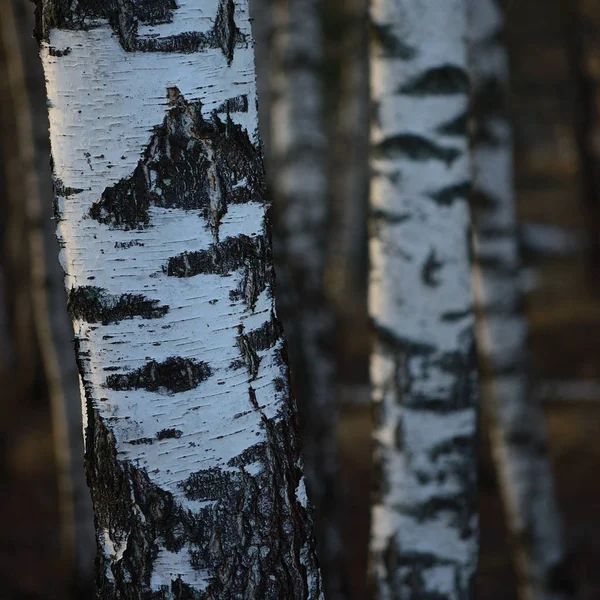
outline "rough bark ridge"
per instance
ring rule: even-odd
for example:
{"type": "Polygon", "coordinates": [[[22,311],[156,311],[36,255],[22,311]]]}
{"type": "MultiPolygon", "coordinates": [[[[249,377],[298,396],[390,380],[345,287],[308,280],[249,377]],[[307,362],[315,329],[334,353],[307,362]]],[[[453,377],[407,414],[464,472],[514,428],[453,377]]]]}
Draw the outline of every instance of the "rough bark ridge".
{"type": "Polygon", "coordinates": [[[467,12],[466,0],[374,0],[371,5],[373,28],[371,79],[373,100],[371,218],[369,307],[376,333],[371,369],[375,418],[375,462],[378,473],[372,519],[371,561],[376,597],[382,600],[402,599],[463,600],[472,597],[478,546],[476,503],[476,464],[477,392],[471,276],[469,194],[471,169],[466,127],[469,95],[466,40],[467,12]]]}
{"type": "Polygon", "coordinates": [[[507,114],[508,72],[507,56],[502,43],[503,23],[502,14],[496,0],[470,0],[470,59],[473,84],[473,174],[474,178],[473,205],[476,272],[477,335],[482,381],[482,396],[489,424],[492,448],[515,546],[518,572],[520,577],[519,596],[524,600],[556,600],[571,597],[561,525],[550,462],[547,454],[543,412],[532,391],[528,374],[527,325],[522,310],[522,294],[519,284],[519,257],[516,233],[517,223],[515,216],[512,136],[507,114]]]}
{"type": "Polygon", "coordinates": [[[322,595],[296,432],[295,408],[290,396],[284,339],[274,312],[272,262],[262,161],[257,130],[255,79],[247,3],[229,0],[77,2],[44,0],[38,7],[38,29],[47,83],[61,255],[76,334],[76,352],[86,407],[86,466],[95,508],[98,547],[97,582],[100,598],[143,600],[255,598],[318,600],[322,595]]]}
{"type": "Polygon", "coordinates": [[[308,487],[315,510],[315,525],[327,597],[332,600],[340,597],[342,585],[338,498],[340,491],[336,478],[337,469],[335,369],[333,348],[335,333],[334,316],[325,296],[324,276],[327,247],[327,146],[323,109],[324,93],[320,74],[323,58],[323,43],[318,0],[276,0],[274,8],[274,27],[270,131],[272,171],[272,185],[279,236],[276,247],[286,283],[278,302],[290,343],[290,360],[294,391],[298,400],[308,487]]]}

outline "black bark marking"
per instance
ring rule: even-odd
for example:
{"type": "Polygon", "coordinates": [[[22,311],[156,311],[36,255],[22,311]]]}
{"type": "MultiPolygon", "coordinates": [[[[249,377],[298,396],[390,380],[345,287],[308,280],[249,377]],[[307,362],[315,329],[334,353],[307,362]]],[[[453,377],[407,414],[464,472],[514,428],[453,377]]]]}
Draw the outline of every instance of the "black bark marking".
{"type": "Polygon", "coordinates": [[[177,277],[190,277],[202,274],[214,274],[226,276],[239,269],[244,269],[244,276],[238,289],[232,292],[232,300],[243,299],[249,308],[254,309],[258,295],[268,287],[272,285],[274,275],[272,270],[269,246],[264,236],[250,237],[243,234],[234,238],[227,238],[222,242],[211,245],[207,250],[185,253],[170,258],[165,268],[167,275],[177,277]]]}
{"type": "Polygon", "coordinates": [[[429,197],[442,206],[449,206],[458,200],[468,200],[471,192],[472,186],[470,181],[466,181],[443,188],[435,192],[429,193],[429,197]]]}
{"type": "Polygon", "coordinates": [[[114,295],[109,293],[103,288],[91,286],[74,287],[69,291],[68,306],[69,312],[74,319],[80,319],[90,323],[100,323],[105,325],[138,316],[147,319],[154,319],[164,317],[169,311],[169,306],[159,304],[158,300],[152,300],[140,294],[128,294],[114,295]]]}
{"type": "Polygon", "coordinates": [[[421,277],[425,284],[431,287],[438,287],[440,284],[436,276],[443,266],[443,262],[438,259],[435,250],[431,250],[422,268],[421,277]]]}
{"type": "Polygon", "coordinates": [[[392,213],[382,210],[371,210],[369,216],[373,221],[388,223],[387,224],[391,225],[398,225],[410,220],[413,217],[409,214],[402,214],[392,213]]]}
{"type": "Polygon", "coordinates": [[[173,22],[173,11],[178,8],[175,0],[146,0],[133,2],[129,0],[34,0],[36,4],[36,27],[35,34],[38,40],[48,40],[49,31],[54,28],[77,30],[87,30],[104,25],[102,21],[107,20],[111,28],[118,37],[123,48],[129,52],[168,52],[191,53],[214,48],[220,48],[230,65],[236,45],[247,42],[247,37],[236,27],[234,18],[235,8],[233,0],[221,0],[217,12],[213,28],[207,32],[187,32],[172,36],[160,37],[139,37],[138,32],[139,22],[150,26],[173,22]]]}
{"type": "Polygon", "coordinates": [[[406,157],[412,160],[422,161],[433,160],[441,160],[450,165],[461,155],[460,151],[454,148],[441,146],[419,135],[407,134],[400,134],[395,136],[389,137],[375,145],[374,150],[375,157],[391,158],[400,157],[406,157]]]}
{"type": "Polygon", "coordinates": [[[466,112],[451,120],[438,126],[437,131],[438,133],[452,137],[459,137],[464,138],[468,135],[469,118],[469,114],[467,110],[466,112]]]}
{"type": "Polygon", "coordinates": [[[418,96],[437,95],[468,94],[469,90],[469,80],[468,73],[462,68],[451,65],[445,65],[433,68],[418,76],[404,85],[398,90],[401,94],[418,96]]]}
{"type": "Polygon", "coordinates": [[[120,391],[126,390],[141,389],[154,392],[165,390],[172,393],[184,392],[195,388],[203,381],[212,375],[212,371],[207,363],[176,357],[171,357],[162,362],[148,361],[143,367],[125,374],[115,374],[108,377],[105,384],[107,388],[120,391]]]}
{"type": "Polygon", "coordinates": [[[159,431],[156,435],[156,439],[160,441],[166,439],[177,439],[181,438],[183,433],[181,430],[173,428],[169,428],[159,431]]]}
{"type": "Polygon", "coordinates": [[[238,112],[247,113],[249,108],[248,98],[246,94],[243,94],[227,100],[220,105],[214,110],[218,114],[228,114],[238,112]]]}
{"type": "MultiPolygon", "coordinates": [[[[220,221],[230,204],[267,201],[261,150],[253,145],[246,131],[232,122],[228,113],[222,121],[215,111],[209,119],[203,118],[201,101],[188,103],[176,87],[168,90],[171,107],[162,124],[156,127],[142,158],[131,176],[104,190],[101,199],[91,207],[90,216],[100,222],[115,228],[127,230],[143,228],[150,225],[149,206],[190,210],[203,209],[205,219],[217,238],[220,221]]],[[[239,104],[239,97],[233,99],[234,104],[239,104]]]]}
{"type": "Polygon", "coordinates": [[[273,347],[283,336],[283,329],[281,324],[272,312],[271,317],[264,325],[257,329],[251,331],[246,334],[246,337],[254,349],[258,351],[263,351],[273,347]]]}
{"type": "Polygon", "coordinates": [[[64,48],[66,49],[59,49],[52,46],[51,45],[48,49],[50,56],[57,57],[61,57],[68,56],[72,51],[73,50],[69,47],[64,48]]]}
{"type": "Polygon", "coordinates": [[[238,332],[239,332],[237,339],[238,346],[244,362],[248,370],[250,381],[254,381],[257,377],[260,364],[260,358],[257,353],[257,349],[253,347],[252,343],[244,333],[243,326],[239,326],[238,332]]]}
{"type": "Polygon", "coordinates": [[[391,26],[387,25],[380,25],[373,23],[371,25],[371,34],[373,39],[386,56],[392,58],[398,58],[404,60],[411,60],[417,56],[417,50],[403,42],[396,34],[391,26]]]}
{"type": "Polygon", "coordinates": [[[235,7],[233,0],[221,0],[218,9],[213,32],[216,41],[219,46],[228,60],[228,65],[232,62],[236,40],[240,33],[236,26],[234,17],[235,7]]]}
{"type": "MultiPolygon", "coordinates": [[[[272,312],[270,319],[259,328],[246,333],[242,324],[238,328],[238,336],[237,341],[242,357],[242,365],[246,365],[251,381],[255,380],[258,374],[258,370],[260,365],[260,358],[257,352],[272,348],[278,341],[282,339],[283,331],[281,324],[272,312]]],[[[230,366],[233,368],[239,368],[239,364],[235,363],[230,366]]],[[[251,387],[251,397],[254,392],[251,387]]]]}

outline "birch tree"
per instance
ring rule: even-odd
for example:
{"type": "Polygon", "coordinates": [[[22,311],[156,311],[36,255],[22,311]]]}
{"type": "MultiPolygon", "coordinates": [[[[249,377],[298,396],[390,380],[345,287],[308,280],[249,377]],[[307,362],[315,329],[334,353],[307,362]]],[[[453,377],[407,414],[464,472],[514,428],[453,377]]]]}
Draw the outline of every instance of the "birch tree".
{"type": "Polygon", "coordinates": [[[543,412],[532,391],[528,374],[527,324],[521,310],[523,299],[519,283],[520,264],[516,233],[517,223],[515,214],[512,135],[507,113],[508,77],[507,55],[502,44],[503,23],[502,14],[496,0],[470,0],[470,57],[473,92],[474,119],[473,140],[474,185],[473,202],[476,273],[476,303],[478,310],[477,336],[482,380],[482,396],[487,415],[493,454],[516,551],[517,570],[519,575],[519,597],[525,600],[561,599],[570,597],[560,519],[551,467],[547,452],[543,412]]]}
{"type": "Polygon", "coordinates": [[[284,342],[273,304],[273,273],[262,160],[257,131],[257,105],[250,25],[246,0],[186,0],[96,1],[44,0],[38,5],[37,30],[46,75],[61,261],[65,271],[86,419],[86,467],[94,504],[97,533],[97,585],[100,598],[204,598],[319,599],[322,594],[298,445],[295,408],[290,396],[284,342]]]}
{"type": "Polygon", "coordinates": [[[471,279],[469,194],[471,169],[467,136],[469,84],[467,68],[467,0],[372,0],[371,8],[374,36],[371,52],[371,82],[373,103],[371,137],[372,168],[369,307],[376,331],[371,370],[376,425],[375,440],[376,493],[372,515],[371,563],[377,599],[411,598],[464,599],[472,596],[478,546],[476,503],[476,467],[477,395],[471,279]]]}
{"type": "Polygon", "coordinates": [[[324,124],[324,91],[320,77],[324,52],[318,0],[279,0],[274,3],[273,62],[271,67],[270,158],[273,165],[271,178],[277,222],[279,259],[285,280],[283,292],[279,298],[283,321],[290,340],[290,360],[294,389],[298,398],[308,487],[315,507],[315,522],[319,551],[328,598],[334,600],[340,592],[340,542],[337,470],[335,371],[334,354],[334,316],[325,296],[324,279],[327,244],[327,141],[324,124]]]}

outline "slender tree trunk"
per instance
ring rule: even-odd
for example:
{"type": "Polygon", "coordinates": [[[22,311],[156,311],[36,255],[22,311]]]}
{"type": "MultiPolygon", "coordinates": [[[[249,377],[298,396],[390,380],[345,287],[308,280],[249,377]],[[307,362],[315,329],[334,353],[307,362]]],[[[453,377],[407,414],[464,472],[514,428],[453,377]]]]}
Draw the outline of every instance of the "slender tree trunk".
{"type": "Polygon", "coordinates": [[[514,538],[519,579],[519,597],[525,600],[551,600],[570,597],[559,511],[555,494],[552,471],[547,452],[543,412],[532,391],[528,374],[527,324],[522,311],[523,300],[519,282],[520,265],[516,233],[517,225],[514,201],[513,148],[511,130],[507,114],[508,84],[507,56],[502,43],[503,23],[502,14],[496,0],[470,0],[471,72],[473,83],[474,128],[473,133],[474,187],[473,202],[478,322],[477,334],[483,395],[494,458],[511,530],[514,538]]]}
{"type": "Polygon", "coordinates": [[[322,595],[296,433],[295,407],[290,398],[284,340],[273,306],[273,274],[263,170],[257,130],[256,94],[250,25],[246,0],[95,2],[45,0],[38,8],[38,30],[47,83],[59,238],[76,338],[76,351],[86,410],[86,466],[94,504],[98,546],[97,581],[100,598],[143,599],[319,599],[322,595]]]}
{"type": "Polygon", "coordinates": [[[578,153],[584,204],[588,219],[592,268],[590,281],[598,288],[598,274],[600,270],[600,111],[598,107],[598,90],[589,63],[593,60],[588,49],[588,39],[592,25],[591,20],[586,19],[581,0],[560,0],[562,20],[564,27],[567,55],[572,79],[574,130],[578,153]]]}
{"type": "Polygon", "coordinates": [[[285,280],[283,292],[279,298],[284,325],[289,337],[293,386],[298,399],[308,486],[315,509],[315,525],[327,596],[331,600],[339,597],[342,582],[340,569],[341,547],[339,527],[338,484],[336,480],[338,461],[336,434],[337,408],[336,404],[334,348],[335,320],[324,291],[324,276],[327,247],[327,141],[324,124],[324,91],[320,75],[323,59],[323,43],[318,0],[278,0],[275,4],[275,21],[273,45],[274,59],[271,72],[272,94],[269,153],[273,164],[272,186],[280,243],[276,244],[285,280]]]}
{"type": "Polygon", "coordinates": [[[376,597],[382,600],[428,598],[461,600],[472,597],[478,547],[476,480],[477,385],[471,277],[469,196],[471,168],[467,135],[469,84],[467,69],[467,0],[372,0],[371,11],[374,32],[371,65],[373,107],[371,217],[369,309],[375,325],[375,343],[371,366],[375,420],[377,491],[373,508],[371,555],[376,597]]]}
{"type": "Polygon", "coordinates": [[[63,276],[57,258],[58,248],[52,218],[52,192],[49,182],[48,147],[42,157],[37,140],[47,137],[47,122],[45,106],[36,107],[30,86],[35,85],[35,73],[39,76],[40,102],[43,94],[43,77],[36,53],[35,42],[27,37],[31,27],[30,3],[17,5],[11,0],[0,5],[0,31],[5,53],[14,121],[18,134],[12,149],[19,158],[19,170],[18,183],[12,191],[24,205],[27,221],[31,276],[31,292],[34,321],[49,391],[56,460],[61,526],[61,549],[70,578],[80,587],[92,582],[94,552],[92,507],[83,467],[83,439],[81,425],[81,408],[77,370],[71,347],[73,330],[66,311],[66,297],[62,280],[63,276]],[[48,185],[39,175],[44,173],[48,176],[48,185]],[[35,119],[43,114],[44,119],[35,119]]]}
{"type": "Polygon", "coordinates": [[[366,285],[367,257],[367,226],[369,175],[368,157],[369,137],[368,30],[368,0],[349,0],[343,5],[344,30],[340,52],[341,67],[337,119],[334,131],[334,155],[331,186],[334,210],[335,235],[330,247],[330,263],[328,267],[328,277],[335,280],[328,285],[334,290],[335,300],[339,310],[347,322],[353,322],[367,311],[364,300],[366,285]]]}

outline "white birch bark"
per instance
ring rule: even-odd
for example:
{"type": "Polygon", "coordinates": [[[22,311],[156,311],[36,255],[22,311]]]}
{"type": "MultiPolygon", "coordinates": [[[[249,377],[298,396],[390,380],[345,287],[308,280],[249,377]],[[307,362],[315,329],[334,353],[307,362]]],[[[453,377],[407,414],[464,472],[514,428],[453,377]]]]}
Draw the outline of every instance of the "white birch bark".
{"type": "Polygon", "coordinates": [[[319,599],[322,595],[295,427],[295,409],[290,398],[283,337],[274,311],[272,266],[262,164],[257,128],[257,105],[251,32],[246,0],[156,0],[111,2],[46,0],[38,9],[38,32],[47,85],[61,255],[75,328],[76,348],[86,414],[86,465],[94,503],[98,542],[97,581],[100,598],[145,599],[319,599]]]}
{"type": "Polygon", "coordinates": [[[482,382],[482,398],[488,419],[493,454],[515,547],[519,586],[519,597],[523,600],[556,600],[570,597],[565,552],[551,466],[547,452],[543,411],[533,392],[528,374],[527,324],[522,311],[523,299],[519,281],[520,262],[517,241],[517,222],[515,211],[512,135],[507,113],[508,89],[508,63],[505,49],[502,44],[503,18],[496,0],[470,0],[470,55],[474,110],[473,151],[474,182],[473,205],[476,273],[475,284],[478,317],[477,336],[482,382]]]}
{"type": "Polygon", "coordinates": [[[278,235],[275,246],[284,281],[278,301],[290,343],[290,361],[294,390],[298,400],[308,487],[315,510],[315,526],[327,598],[334,600],[341,592],[339,510],[338,504],[336,423],[337,415],[334,354],[334,316],[324,293],[324,275],[327,250],[327,142],[324,119],[324,93],[321,77],[324,43],[319,14],[319,0],[277,0],[274,6],[273,59],[271,69],[270,146],[267,150],[273,167],[271,179],[278,235]]]}
{"type": "MultiPolygon", "coordinates": [[[[45,186],[40,175],[46,173],[49,181],[47,150],[44,156],[39,153],[36,140],[47,134],[35,126],[34,103],[30,89],[36,65],[39,70],[39,92],[43,91],[43,80],[38,61],[35,42],[30,37],[31,24],[30,3],[17,5],[20,10],[16,11],[12,0],[0,5],[0,34],[4,48],[7,71],[9,92],[12,99],[13,117],[17,133],[12,149],[19,160],[17,179],[11,190],[21,204],[27,219],[31,290],[35,330],[42,357],[49,394],[56,461],[62,556],[74,586],[86,587],[92,583],[94,552],[93,521],[91,500],[84,474],[82,452],[81,408],[77,370],[71,346],[73,331],[65,309],[66,297],[62,281],[62,273],[57,258],[58,247],[54,231],[50,184],[45,186]]],[[[44,118],[41,126],[47,128],[47,122],[44,118]]],[[[40,111],[46,112],[43,103],[40,111]]]]}
{"type": "Polygon", "coordinates": [[[372,165],[369,309],[376,331],[371,371],[376,428],[374,432],[377,494],[372,511],[371,565],[377,600],[430,598],[460,600],[472,597],[478,547],[478,527],[476,509],[476,466],[477,396],[471,280],[469,195],[471,168],[467,135],[469,84],[467,70],[467,0],[371,0],[371,15],[374,32],[371,59],[371,80],[373,104],[371,138],[372,165]]]}

